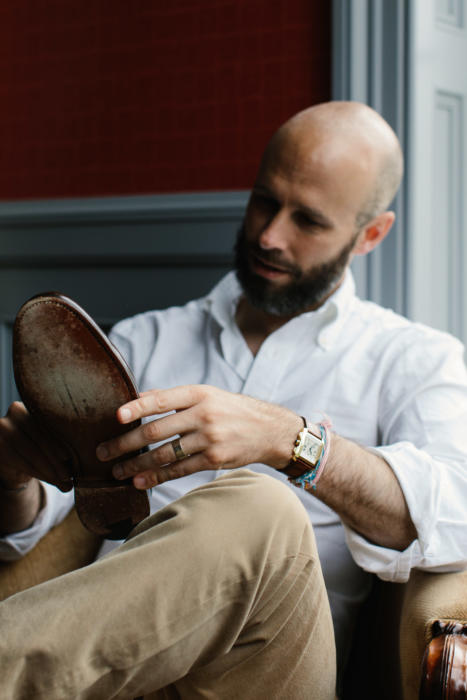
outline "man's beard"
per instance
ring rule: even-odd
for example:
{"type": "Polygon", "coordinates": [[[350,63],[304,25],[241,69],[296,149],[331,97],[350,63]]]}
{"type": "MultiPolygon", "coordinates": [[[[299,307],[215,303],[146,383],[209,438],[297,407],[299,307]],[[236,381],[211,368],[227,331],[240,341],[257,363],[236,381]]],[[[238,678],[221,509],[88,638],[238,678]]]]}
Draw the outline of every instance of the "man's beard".
{"type": "Polygon", "coordinates": [[[238,232],[234,250],[235,256],[235,270],[244,293],[249,302],[256,308],[275,316],[289,316],[319,307],[333,290],[342,278],[358,236],[358,232],[351,240],[332,260],[314,266],[305,272],[298,266],[282,260],[281,255],[278,251],[262,249],[255,243],[249,244],[246,239],[245,223],[238,232]],[[289,283],[277,288],[266,279],[252,272],[249,261],[249,254],[257,255],[266,263],[276,265],[290,273],[293,279],[289,283]]]}

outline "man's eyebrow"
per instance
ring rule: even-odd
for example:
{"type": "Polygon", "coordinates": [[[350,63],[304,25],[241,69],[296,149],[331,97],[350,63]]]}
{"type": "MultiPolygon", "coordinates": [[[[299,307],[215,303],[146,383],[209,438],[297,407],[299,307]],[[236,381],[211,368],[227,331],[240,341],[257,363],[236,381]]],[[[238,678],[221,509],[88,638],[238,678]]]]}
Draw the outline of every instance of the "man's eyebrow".
{"type": "Polygon", "coordinates": [[[325,229],[329,229],[333,228],[333,223],[323,214],[319,211],[315,209],[299,203],[298,208],[305,213],[319,226],[325,229]]]}
{"type": "MultiPolygon", "coordinates": [[[[323,213],[302,203],[297,203],[297,208],[311,218],[316,224],[322,228],[327,229],[333,228],[333,224],[331,220],[326,217],[323,213]]],[[[266,186],[258,184],[253,185],[253,191],[267,196],[277,200],[277,195],[266,186]]]]}

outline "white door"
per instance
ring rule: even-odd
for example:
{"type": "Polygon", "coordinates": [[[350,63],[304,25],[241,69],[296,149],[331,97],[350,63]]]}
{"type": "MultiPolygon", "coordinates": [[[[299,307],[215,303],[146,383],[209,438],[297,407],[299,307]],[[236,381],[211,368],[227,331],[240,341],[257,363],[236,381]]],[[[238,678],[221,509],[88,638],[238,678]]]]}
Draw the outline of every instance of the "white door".
{"type": "Polygon", "coordinates": [[[467,221],[466,216],[467,186],[467,32],[466,28],[467,0],[412,0],[409,4],[408,81],[408,127],[407,131],[408,183],[407,193],[408,213],[406,228],[408,263],[407,287],[408,301],[407,310],[410,317],[450,332],[467,342],[467,221]]]}

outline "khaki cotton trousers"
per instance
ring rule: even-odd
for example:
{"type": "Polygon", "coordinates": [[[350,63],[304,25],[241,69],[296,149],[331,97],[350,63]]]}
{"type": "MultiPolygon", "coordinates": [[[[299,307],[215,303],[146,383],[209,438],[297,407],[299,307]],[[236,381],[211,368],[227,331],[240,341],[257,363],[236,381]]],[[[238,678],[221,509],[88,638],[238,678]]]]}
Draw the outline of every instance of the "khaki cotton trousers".
{"type": "Polygon", "coordinates": [[[129,700],[136,697],[229,700],[333,700],[335,681],[335,650],[330,612],[314,539],[306,512],[291,490],[273,478],[240,469],[192,491],[139,524],[126,543],[96,563],[13,596],[0,604],[0,697],[9,700],[129,700]]]}

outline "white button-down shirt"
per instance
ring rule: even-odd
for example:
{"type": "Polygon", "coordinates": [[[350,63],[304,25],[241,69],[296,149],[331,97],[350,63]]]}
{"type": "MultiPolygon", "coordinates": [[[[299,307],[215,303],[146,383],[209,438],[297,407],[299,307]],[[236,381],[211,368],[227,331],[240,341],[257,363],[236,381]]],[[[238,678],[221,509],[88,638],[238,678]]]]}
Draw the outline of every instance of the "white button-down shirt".
{"type": "MultiPolygon", "coordinates": [[[[304,505],[313,524],[335,624],[338,650],[342,650],[359,603],[368,591],[370,571],[387,580],[404,582],[413,566],[442,572],[467,567],[467,381],[462,344],[451,336],[411,322],[372,303],[358,300],[350,271],[341,286],[320,309],[297,316],[268,336],[254,357],[235,323],[235,312],[241,291],[233,272],[226,276],[207,297],[164,311],[147,312],[117,324],[110,336],[131,366],[140,390],[204,383],[283,405],[313,420],[325,414],[331,418],[334,432],[380,453],[391,466],[403,490],[419,538],[403,552],[374,545],[341,523],[339,517],[312,494],[292,487],[304,505]]],[[[33,527],[4,539],[0,544],[0,558],[7,559],[22,555],[55,523],[62,519],[71,506],[71,497],[46,484],[46,504],[33,527]]],[[[155,487],[150,494],[151,510],[155,511],[195,487],[216,478],[217,472],[202,472],[155,487]]],[[[251,465],[255,469],[287,482],[285,476],[264,465],[251,465]]],[[[103,551],[108,551],[115,543],[106,544],[103,551]]]]}

